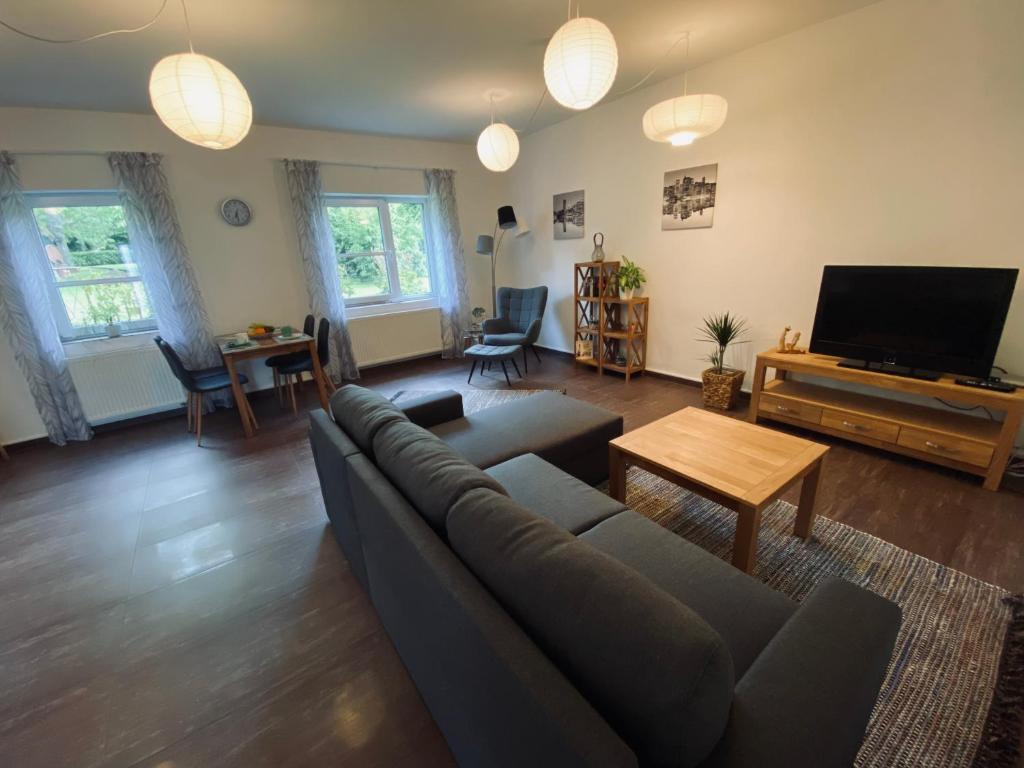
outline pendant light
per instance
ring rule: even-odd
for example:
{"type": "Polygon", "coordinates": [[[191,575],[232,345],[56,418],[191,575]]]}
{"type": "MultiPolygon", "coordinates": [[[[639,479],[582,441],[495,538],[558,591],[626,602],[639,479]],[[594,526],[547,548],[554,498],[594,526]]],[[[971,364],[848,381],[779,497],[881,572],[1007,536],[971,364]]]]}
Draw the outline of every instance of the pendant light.
{"type": "MultiPolygon", "coordinates": [[[[674,146],[685,146],[700,138],[710,135],[716,131],[724,124],[727,114],[727,101],[723,97],[713,94],[687,94],[687,76],[684,72],[684,92],[682,96],[663,101],[653,106],[644,114],[642,124],[645,135],[653,141],[670,143],[674,146]]],[[[686,34],[686,56],[688,65],[689,51],[689,33],[686,34]]]]}
{"type": "Polygon", "coordinates": [[[514,130],[504,122],[492,123],[482,131],[477,142],[477,151],[479,159],[486,168],[495,172],[504,172],[511,168],[515,163],[518,157],[520,147],[518,138],[514,130]]]}
{"type": "Polygon", "coordinates": [[[576,16],[557,30],[549,42],[544,56],[543,71],[548,91],[557,102],[570,109],[585,110],[596,104],[607,94],[616,77],[618,62],[617,48],[614,37],[608,27],[598,19],[576,16]]]}
{"type": "Polygon", "coordinates": [[[252,122],[252,105],[245,88],[234,73],[217,60],[194,52],[191,41],[191,33],[185,0],[181,0],[189,39],[189,52],[167,56],[157,63],[150,74],[149,91],[154,110],[164,125],[184,140],[203,147],[214,149],[229,149],[242,141],[249,132],[252,122]]]}

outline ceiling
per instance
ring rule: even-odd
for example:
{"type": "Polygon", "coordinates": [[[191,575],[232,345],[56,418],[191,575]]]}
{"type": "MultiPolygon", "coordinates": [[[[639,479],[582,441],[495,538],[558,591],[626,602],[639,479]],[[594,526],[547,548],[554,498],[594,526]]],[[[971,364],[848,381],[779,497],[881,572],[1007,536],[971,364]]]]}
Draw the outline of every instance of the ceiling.
{"type": "MultiPolygon", "coordinates": [[[[518,129],[537,130],[573,115],[547,98],[531,124],[529,119],[543,91],[542,62],[546,41],[567,17],[566,0],[189,0],[194,49],[220,60],[237,74],[250,92],[256,123],[466,141],[472,141],[489,119],[488,88],[508,92],[497,106],[498,117],[518,129]]],[[[692,67],[869,4],[875,0],[582,0],[582,12],[608,23],[619,44],[620,67],[610,98],[636,83],[661,62],[649,84],[682,72],[686,65],[682,44],[666,58],[664,53],[683,32],[690,31],[692,67]]],[[[151,29],[75,45],[55,45],[31,41],[0,27],[0,106],[30,106],[149,113],[148,72],[160,57],[187,49],[180,0],[171,0],[151,29]]],[[[137,26],[150,19],[163,0],[7,0],[0,4],[0,18],[36,34],[53,37],[80,37],[111,28],[137,26]]]]}

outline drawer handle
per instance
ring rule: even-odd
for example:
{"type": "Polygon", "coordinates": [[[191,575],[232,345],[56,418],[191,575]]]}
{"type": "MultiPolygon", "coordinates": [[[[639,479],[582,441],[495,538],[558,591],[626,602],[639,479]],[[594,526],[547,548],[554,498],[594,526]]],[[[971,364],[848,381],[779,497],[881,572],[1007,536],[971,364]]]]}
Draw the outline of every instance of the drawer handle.
{"type": "Polygon", "coordinates": [[[781,405],[776,405],[776,410],[780,412],[789,413],[798,413],[798,411],[794,409],[781,405]]]}
{"type": "Polygon", "coordinates": [[[844,420],[841,424],[848,429],[852,429],[856,431],[871,431],[871,427],[861,424],[859,424],[844,420]]]}
{"type": "Polygon", "coordinates": [[[930,449],[941,452],[951,453],[955,453],[958,451],[954,448],[937,443],[930,440],[925,440],[925,446],[930,449]]]}

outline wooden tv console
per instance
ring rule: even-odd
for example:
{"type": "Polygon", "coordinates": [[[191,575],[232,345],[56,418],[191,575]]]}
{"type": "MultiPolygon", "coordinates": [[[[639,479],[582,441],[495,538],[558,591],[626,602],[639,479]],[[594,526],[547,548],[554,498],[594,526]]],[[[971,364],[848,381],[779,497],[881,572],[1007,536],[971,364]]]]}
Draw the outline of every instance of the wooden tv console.
{"type": "Polygon", "coordinates": [[[1009,394],[957,385],[953,376],[944,375],[937,381],[926,381],[863,370],[839,367],[840,358],[811,354],[788,354],[770,351],[757,355],[749,420],[768,419],[806,428],[985,477],[984,488],[997,491],[1024,416],[1024,389],[1009,394]],[[880,395],[866,394],[789,378],[790,373],[858,384],[880,390],[938,398],[962,407],[982,406],[1004,415],[1001,421],[895,400],[880,395]],[[774,379],[768,380],[767,369],[775,369],[774,379]]]}

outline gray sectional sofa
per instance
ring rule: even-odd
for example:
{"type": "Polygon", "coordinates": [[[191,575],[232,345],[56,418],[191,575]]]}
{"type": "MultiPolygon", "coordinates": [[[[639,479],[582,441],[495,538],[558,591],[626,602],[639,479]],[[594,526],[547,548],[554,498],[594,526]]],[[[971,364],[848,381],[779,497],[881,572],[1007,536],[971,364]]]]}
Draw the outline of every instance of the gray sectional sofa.
{"type": "Polygon", "coordinates": [[[901,618],[897,606],[844,580],[825,580],[799,605],[591,487],[607,474],[607,441],[622,432],[622,417],[552,392],[465,416],[459,394],[443,393],[398,407],[372,391],[349,385],[332,396],[332,413],[312,413],[310,437],[328,515],[339,542],[460,766],[714,766],[744,768],[851,766],[886,671],[901,618]]]}

